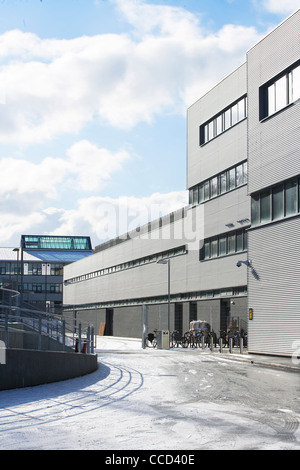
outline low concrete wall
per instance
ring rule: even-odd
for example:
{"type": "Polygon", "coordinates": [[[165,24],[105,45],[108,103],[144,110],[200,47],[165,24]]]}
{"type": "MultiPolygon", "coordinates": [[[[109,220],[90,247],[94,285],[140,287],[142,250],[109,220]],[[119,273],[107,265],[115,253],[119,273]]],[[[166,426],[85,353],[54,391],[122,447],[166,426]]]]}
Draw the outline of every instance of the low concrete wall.
{"type": "Polygon", "coordinates": [[[39,385],[73,378],[93,372],[97,369],[97,354],[79,354],[66,352],[48,351],[42,351],[18,349],[6,349],[6,364],[0,364],[0,390],[4,390],[39,385]]]}

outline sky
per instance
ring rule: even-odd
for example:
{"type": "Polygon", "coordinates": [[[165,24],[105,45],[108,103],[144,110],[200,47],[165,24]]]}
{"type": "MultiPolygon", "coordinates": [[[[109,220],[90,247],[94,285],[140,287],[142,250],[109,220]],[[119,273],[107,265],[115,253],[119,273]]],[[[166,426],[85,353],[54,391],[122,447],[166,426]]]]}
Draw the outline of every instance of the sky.
{"type": "Polygon", "coordinates": [[[149,0],[0,0],[0,247],[17,247],[22,234],[82,235],[91,237],[93,246],[186,205],[188,201],[186,182],[186,109],[246,60],[246,51],[300,6],[300,0],[149,0]]]}

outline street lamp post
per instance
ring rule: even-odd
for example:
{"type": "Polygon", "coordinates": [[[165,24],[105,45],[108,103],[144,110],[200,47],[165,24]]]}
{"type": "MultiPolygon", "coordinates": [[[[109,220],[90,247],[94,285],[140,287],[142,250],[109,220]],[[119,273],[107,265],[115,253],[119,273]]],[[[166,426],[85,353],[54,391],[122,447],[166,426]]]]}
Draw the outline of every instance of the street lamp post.
{"type": "Polygon", "coordinates": [[[168,331],[170,331],[170,259],[161,259],[157,261],[157,263],[162,264],[167,264],[168,266],[168,331]]]}

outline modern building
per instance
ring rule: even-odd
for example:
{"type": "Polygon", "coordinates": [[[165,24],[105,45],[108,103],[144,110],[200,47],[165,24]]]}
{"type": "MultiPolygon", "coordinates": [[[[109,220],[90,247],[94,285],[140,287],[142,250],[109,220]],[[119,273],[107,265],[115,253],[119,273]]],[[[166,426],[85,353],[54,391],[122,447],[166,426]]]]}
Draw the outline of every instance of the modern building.
{"type": "Polygon", "coordinates": [[[91,318],[97,326],[106,325],[106,334],[140,337],[142,328],[141,315],[142,305],[148,305],[148,328],[168,328],[183,332],[188,329],[190,320],[199,319],[208,321],[216,332],[234,325],[248,330],[250,352],[292,355],[296,345],[300,346],[299,234],[300,216],[299,104],[300,90],[300,9],[248,51],[245,63],[218,84],[187,110],[187,187],[190,197],[188,206],[97,247],[93,256],[64,267],[64,302],[66,310],[91,318]],[[166,266],[157,263],[162,260],[167,261],[170,275],[166,266]]]}
{"type": "MultiPolygon", "coordinates": [[[[0,248],[0,281],[2,297],[11,290],[20,291],[20,295],[14,299],[18,301],[20,306],[23,304],[44,311],[51,313],[62,313],[63,268],[66,264],[74,262],[93,253],[90,237],[68,236],[33,235],[21,235],[20,247],[12,248],[0,248]]],[[[12,298],[10,294],[8,298],[12,298]]]]}
{"type": "Polygon", "coordinates": [[[249,176],[248,189],[252,204],[251,228],[248,232],[248,258],[251,262],[251,267],[248,271],[248,284],[249,306],[253,320],[249,320],[249,349],[253,352],[290,355],[299,353],[300,343],[300,193],[300,23],[300,9],[249,51],[247,55],[248,79],[248,158],[249,176]]]}

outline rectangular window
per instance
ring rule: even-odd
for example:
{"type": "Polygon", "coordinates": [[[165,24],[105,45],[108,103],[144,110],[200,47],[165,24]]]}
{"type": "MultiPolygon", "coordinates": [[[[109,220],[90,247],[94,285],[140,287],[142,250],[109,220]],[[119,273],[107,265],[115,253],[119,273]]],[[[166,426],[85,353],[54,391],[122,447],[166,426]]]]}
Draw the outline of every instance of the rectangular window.
{"type": "Polygon", "coordinates": [[[211,258],[219,256],[218,255],[218,239],[216,238],[211,240],[211,258]]]}
{"type": "Polygon", "coordinates": [[[300,67],[299,63],[297,65],[289,69],[279,77],[274,79],[272,82],[260,88],[260,120],[275,113],[281,110],[289,104],[300,98],[300,67]]]}
{"type": "Polygon", "coordinates": [[[227,173],[225,172],[219,176],[220,195],[226,192],[227,190],[227,173]]]}
{"type": "Polygon", "coordinates": [[[228,129],[247,117],[246,97],[244,97],[230,107],[219,114],[206,123],[200,126],[200,146],[208,142],[221,134],[228,129]]]}
{"type": "Polygon", "coordinates": [[[243,231],[241,230],[236,233],[236,252],[243,251],[244,247],[243,249],[244,242],[243,244],[243,231]]]}
{"type": "Polygon", "coordinates": [[[297,66],[290,74],[290,102],[300,99],[300,66],[297,66]]]}
{"type": "Polygon", "coordinates": [[[272,216],[273,220],[276,220],[281,218],[284,217],[284,196],[283,185],[281,185],[273,189],[272,194],[272,216]]]}
{"type": "Polygon", "coordinates": [[[236,186],[238,187],[244,184],[243,166],[244,165],[240,165],[236,167],[236,186]]]}
{"type": "Polygon", "coordinates": [[[211,185],[210,190],[210,196],[211,198],[217,196],[218,194],[218,179],[219,178],[215,177],[210,180],[211,185]]]}
{"type": "Polygon", "coordinates": [[[221,115],[216,118],[216,135],[220,135],[223,131],[223,115],[221,115]]]}
{"type": "Polygon", "coordinates": [[[229,190],[235,189],[236,185],[235,173],[235,168],[234,168],[230,170],[229,171],[229,190]]]}
{"type": "Polygon", "coordinates": [[[271,220],[271,211],[270,194],[270,190],[264,192],[262,192],[260,196],[260,216],[261,222],[267,222],[271,220]]]}
{"type": "Polygon", "coordinates": [[[193,199],[192,203],[194,204],[198,204],[198,187],[195,187],[193,190],[193,199]]]}
{"type": "Polygon", "coordinates": [[[260,199],[259,194],[256,195],[251,197],[251,221],[252,225],[258,225],[260,222],[260,199]]]}
{"type": "Polygon", "coordinates": [[[227,255],[226,254],[227,250],[226,235],[224,235],[219,237],[219,256],[227,255]]]}
{"type": "Polygon", "coordinates": [[[231,109],[227,109],[229,110],[225,111],[224,116],[224,130],[226,130],[230,128],[231,126],[231,109]]]}
{"type": "Polygon", "coordinates": [[[209,259],[210,257],[210,242],[208,241],[207,240],[204,244],[204,259],[209,259]]]}
{"type": "Polygon", "coordinates": [[[235,233],[232,233],[228,235],[228,254],[233,253],[236,251],[236,237],[235,233]]]}
{"type": "Polygon", "coordinates": [[[201,184],[199,186],[199,192],[198,197],[199,203],[200,203],[204,201],[204,186],[205,185],[201,184]]]}
{"type": "Polygon", "coordinates": [[[297,181],[293,181],[288,183],[285,185],[285,216],[292,215],[298,212],[297,202],[298,198],[298,183],[297,181]]]}
{"type": "Polygon", "coordinates": [[[209,181],[208,181],[204,183],[204,199],[205,201],[209,199],[210,195],[209,186],[209,181]]]}

